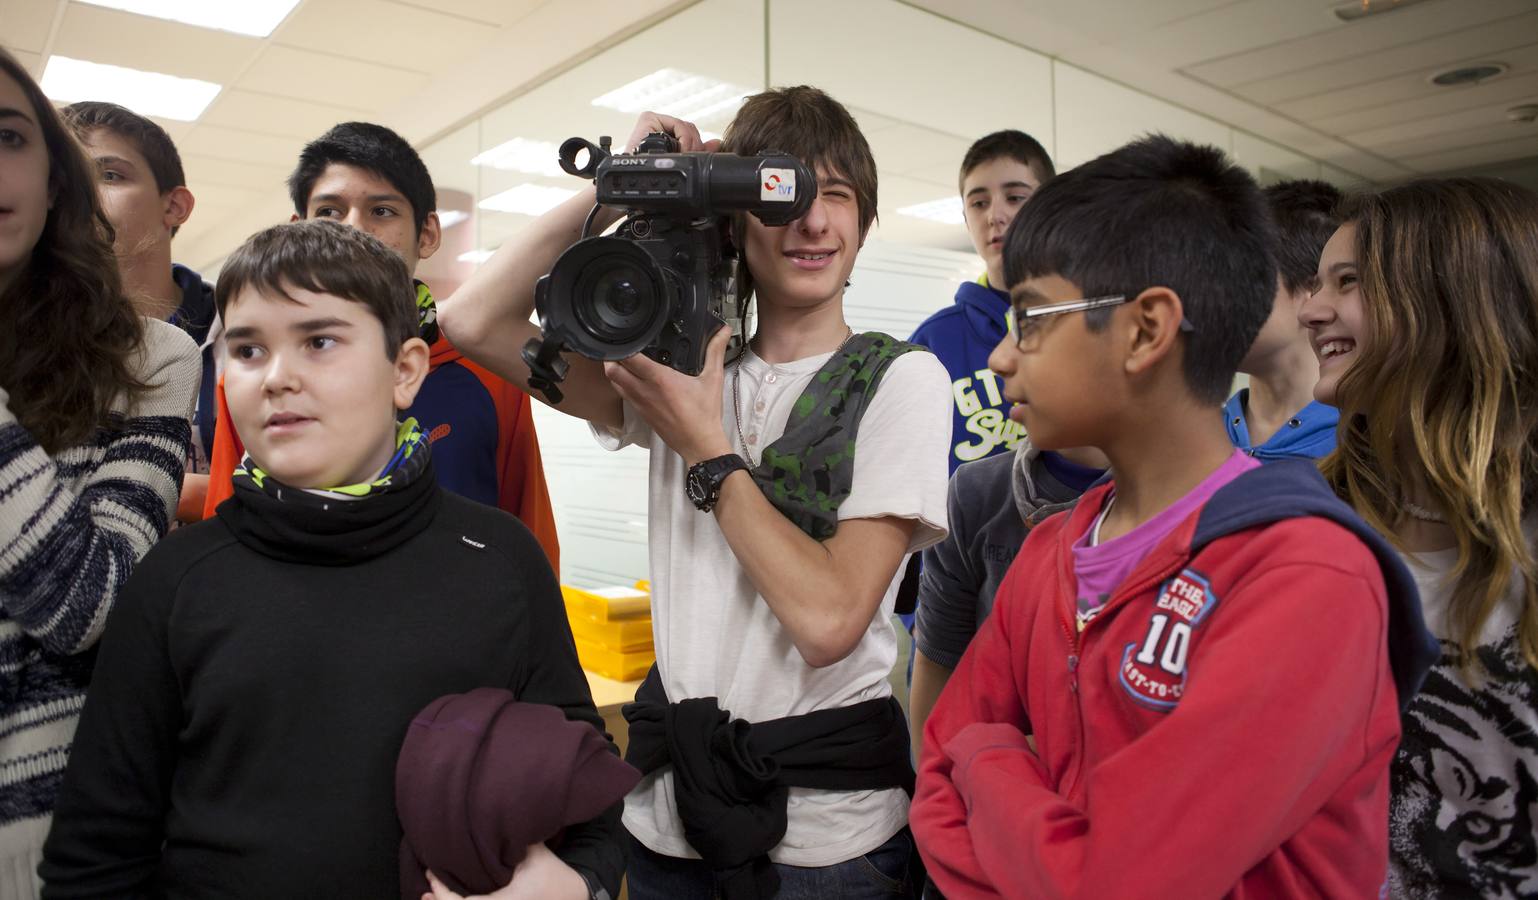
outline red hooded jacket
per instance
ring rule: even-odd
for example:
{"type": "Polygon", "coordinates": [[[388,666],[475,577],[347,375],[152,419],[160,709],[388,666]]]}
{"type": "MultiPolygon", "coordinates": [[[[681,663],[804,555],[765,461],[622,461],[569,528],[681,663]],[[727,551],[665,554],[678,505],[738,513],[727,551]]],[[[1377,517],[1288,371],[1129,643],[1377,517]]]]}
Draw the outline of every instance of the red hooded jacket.
{"type": "Polygon", "coordinates": [[[1072,545],[1099,512],[1110,486],[1089,491],[1075,510],[1053,517],[1031,532],[997,595],[996,605],[956,670],[927,722],[911,824],[929,873],[950,900],[984,897],[1190,898],[1377,897],[1386,875],[1389,766],[1400,734],[1399,714],[1436,656],[1436,644],[1425,631],[1413,582],[1395,553],[1331,494],[1309,461],[1255,468],[1223,488],[1150,553],[1081,633],[1076,626],[1072,545]]]}

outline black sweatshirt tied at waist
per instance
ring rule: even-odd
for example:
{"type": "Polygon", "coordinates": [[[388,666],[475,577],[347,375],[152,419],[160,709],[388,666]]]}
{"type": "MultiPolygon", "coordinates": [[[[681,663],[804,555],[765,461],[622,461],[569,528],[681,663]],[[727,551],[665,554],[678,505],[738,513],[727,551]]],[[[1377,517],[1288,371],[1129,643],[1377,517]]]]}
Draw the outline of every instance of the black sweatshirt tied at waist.
{"type": "Polygon", "coordinates": [[[912,797],[915,779],[905,718],[898,701],[889,697],[757,723],[732,718],[712,696],[669,703],[655,665],[637,692],[636,701],[622,708],[630,729],[626,761],[646,775],[670,764],[674,769],[674,794],[687,841],[712,868],[726,900],[759,900],[776,895],[780,881],[766,854],[783,839],[787,826],[787,792],[790,787],[843,791],[901,788],[912,797]]]}

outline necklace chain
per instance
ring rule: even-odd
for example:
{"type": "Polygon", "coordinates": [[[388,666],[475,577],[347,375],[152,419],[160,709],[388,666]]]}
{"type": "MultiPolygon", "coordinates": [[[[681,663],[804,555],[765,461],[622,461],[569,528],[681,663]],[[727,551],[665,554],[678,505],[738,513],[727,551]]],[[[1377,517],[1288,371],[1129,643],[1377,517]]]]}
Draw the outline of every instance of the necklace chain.
{"type": "Polygon", "coordinates": [[[1414,503],[1408,500],[1402,500],[1403,505],[1406,511],[1411,517],[1422,521],[1434,523],[1446,523],[1446,518],[1440,514],[1432,510],[1414,503]]]}
{"type": "MultiPolygon", "coordinates": [[[[732,376],[734,415],[737,433],[744,453],[751,467],[756,469],[759,464],[753,457],[743,431],[742,424],[743,416],[740,399],[740,372],[743,358],[749,350],[746,344],[735,359],[732,376]]],[[[833,352],[834,355],[840,352],[853,336],[852,327],[846,326],[847,332],[845,337],[833,352]]]]}

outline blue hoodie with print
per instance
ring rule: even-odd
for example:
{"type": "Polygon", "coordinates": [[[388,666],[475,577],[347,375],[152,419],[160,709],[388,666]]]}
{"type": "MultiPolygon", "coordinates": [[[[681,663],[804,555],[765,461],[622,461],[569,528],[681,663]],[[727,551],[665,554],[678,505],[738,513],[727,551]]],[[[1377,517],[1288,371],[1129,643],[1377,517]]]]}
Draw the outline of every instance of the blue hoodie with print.
{"type": "Polygon", "coordinates": [[[1011,403],[1003,398],[1003,381],[988,369],[988,357],[1007,331],[1006,318],[1010,305],[1007,293],[988,287],[985,282],[962,282],[956,293],[954,304],[931,315],[914,332],[909,341],[929,348],[944,365],[952,382],[954,406],[953,430],[948,461],[951,473],[961,464],[1014,449],[1025,433],[1022,426],[1007,417],[1011,403]]]}

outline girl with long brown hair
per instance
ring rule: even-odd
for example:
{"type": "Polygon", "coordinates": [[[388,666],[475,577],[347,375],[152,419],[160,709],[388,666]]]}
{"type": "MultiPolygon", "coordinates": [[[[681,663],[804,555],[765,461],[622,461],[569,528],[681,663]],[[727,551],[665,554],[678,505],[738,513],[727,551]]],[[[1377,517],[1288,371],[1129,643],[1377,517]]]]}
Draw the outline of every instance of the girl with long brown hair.
{"type": "Polygon", "coordinates": [[[1316,398],[1341,408],[1337,450],[1321,464],[1335,490],[1400,549],[1420,587],[1427,625],[1441,641],[1443,654],[1408,711],[1392,776],[1390,891],[1395,897],[1530,896],[1538,894],[1538,594],[1538,508],[1538,196],[1513,185],[1489,179],[1440,179],[1415,182],[1349,200],[1320,261],[1318,290],[1299,312],[1321,361],[1316,398]]]}
{"type": "Polygon", "coordinates": [[[98,204],[92,167],[36,84],[14,58],[0,49],[0,898],[37,895],[36,866],[89,676],[92,654],[114,597],[138,559],[166,532],[175,507],[190,438],[189,418],[201,371],[195,345],[176,327],[139,319],[123,294],[110,231],[98,204]]]}

